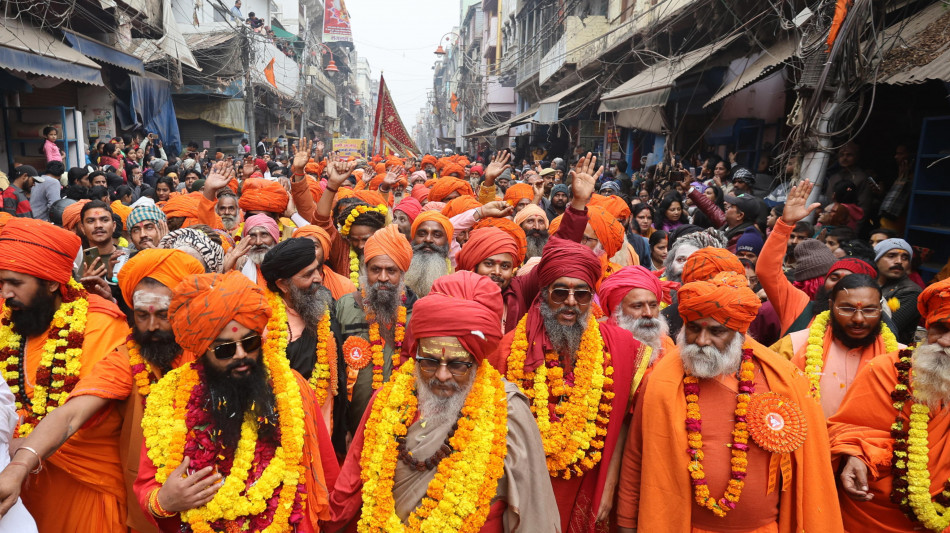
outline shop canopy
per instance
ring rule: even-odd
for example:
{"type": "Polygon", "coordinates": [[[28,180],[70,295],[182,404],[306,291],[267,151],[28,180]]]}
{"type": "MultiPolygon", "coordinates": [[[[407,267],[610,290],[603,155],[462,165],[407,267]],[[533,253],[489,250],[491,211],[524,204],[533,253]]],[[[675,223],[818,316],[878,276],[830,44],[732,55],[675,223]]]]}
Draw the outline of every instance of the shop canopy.
{"type": "Polygon", "coordinates": [[[142,61],[136,57],[119,50],[111,46],[96,40],[67,30],[63,30],[64,36],[71,47],[86,56],[124,69],[140,75],[144,74],[144,66],[142,61]]]}
{"type": "Polygon", "coordinates": [[[533,122],[544,124],[554,124],[560,122],[560,110],[568,107],[577,102],[577,100],[569,100],[573,95],[592,82],[595,78],[591,78],[553,95],[539,102],[537,112],[533,118],[533,122]]]}
{"type": "Polygon", "coordinates": [[[877,82],[892,85],[918,84],[930,80],[950,81],[950,40],[946,36],[946,29],[950,21],[950,15],[944,2],[935,2],[911,17],[897,22],[883,32],[883,49],[887,51],[880,65],[877,82]]]}
{"type": "Polygon", "coordinates": [[[465,138],[490,137],[502,136],[507,135],[510,127],[520,124],[530,122],[532,117],[538,112],[539,107],[537,105],[531,107],[527,110],[499,124],[487,127],[468,134],[464,135],[465,138]]]}
{"type": "Polygon", "coordinates": [[[14,71],[43,76],[92,85],[104,86],[101,74],[101,67],[81,53],[39,29],[25,24],[19,19],[5,19],[0,27],[0,67],[14,71]]]}
{"type": "Polygon", "coordinates": [[[725,83],[723,87],[708,101],[703,105],[706,107],[741,90],[765,77],[776,70],[795,54],[798,44],[798,39],[783,39],[769,47],[753,61],[746,66],[738,77],[725,83]]]}

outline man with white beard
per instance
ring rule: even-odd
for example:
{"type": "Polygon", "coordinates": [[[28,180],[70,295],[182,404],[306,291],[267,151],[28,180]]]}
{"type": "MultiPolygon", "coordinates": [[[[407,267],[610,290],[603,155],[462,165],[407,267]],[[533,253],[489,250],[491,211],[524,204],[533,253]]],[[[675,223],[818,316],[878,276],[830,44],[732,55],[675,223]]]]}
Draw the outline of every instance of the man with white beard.
{"type": "Polygon", "coordinates": [[[223,188],[217,195],[217,202],[215,205],[215,211],[221,219],[225,230],[232,235],[239,229],[240,225],[238,198],[236,194],[228,188],[223,188]]]}
{"type": "Polygon", "coordinates": [[[450,247],[454,231],[451,221],[438,211],[424,211],[416,218],[411,227],[412,243],[412,260],[405,277],[405,284],[421,297],[427,295],[435,280],[454,271],[449,257],[450,247]]]}
{"type": "Polygon", "coordinates": [[[725,271],[709,281],[694,281],[679,288],[680,312],[685,324],[676,342],[680,352],[667,354],[653,369],[636,404],[624,452],[618,491],[618,521],[620,533],[639,531],[805,531],[842,532],[841,519],[835,500],[835,482],[830,462],[827,435],[820,406],[809,397],[809,383],[790,363],[745,335],[761,304],[743,275],[725,271]]]}
{"type": "Polygon", "coordinates": [[[872,359],[851,385],[838,411],[828,421],[833,460],[842,466],[840,472],[841,488],[839,499],[846,528],[851,531],[911,532],[920,530],[945,531],[950,521],[950,514],[939,509],[948,505],[945,485],[950,473],[950,330],[950,279],[931,285],[920,294],[917,307],[925,322],[928,337],[915,349],[898,350],[872,359]]]}
{"type": "Polygon", "coordinates": [[[226,255],[223,272],[238,269],[253,282],[262,288],[266,288],[266,282],[261,273],[261,264],[266,253],[279,241],[280,235],[278,226],[274,219],[265,214],[258,214],[247,218],[244,225],[243,239],[226,255]]]}

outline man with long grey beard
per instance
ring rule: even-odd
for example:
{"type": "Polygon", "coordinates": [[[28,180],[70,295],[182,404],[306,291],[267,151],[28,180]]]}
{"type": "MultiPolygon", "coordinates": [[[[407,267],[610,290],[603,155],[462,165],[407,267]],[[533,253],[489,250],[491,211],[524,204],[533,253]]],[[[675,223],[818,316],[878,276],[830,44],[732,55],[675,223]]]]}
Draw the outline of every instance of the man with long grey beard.
{"type": "Polygon", "coordinates": [[[846,528],[851,531],[911,532],[925,528],[939,532],[946,528],[946,518],[935,511],[935,503],[946,506],[945,483],[950,474],[950,412],[950,279],[931,285],[920,294],[917,307],[925,322],[928,337],[915,349],[898,350],[872,359],[851,385],[838,411],[828,421],[833,459],[842,466],[840,473],[841,488],[839,499],[846,528]],[[919,482],[915,482],[909,471],[916,471],[919,482]]]}
{"type": "Polygon", "coordinates": [[[654,367],[637,400],[623,456],[618,503],[619,531],[776,531],[785,532],[819,530],[836,533],[842,531],[823,415],[819,405],[809,395],[809,382],[786,360],[745,336],[761,304],[742,275],[726,271],[709,280],[684,284],[679,291],[679,310],[685,324],[678,337],[679,353],[668,354],[654,367]],[[776,476],[782,480],[776,489],[776,476]]]}
{"type": "Polygon", "coordinates": [[[514,215],[514,222],[520,226],[525,232],[527,243],[527,250],[525,259],[529,259],[533,257],[540,257],[544,247],[550,237],[548,229],[549,222],[544,210],[540,207],[534,204],[530,204],[514,215]]]}
{"type": "Polygon", "coordinates": [[[424,211],[416,218],[411,227],[412,243],[412,258],[410,266],[406,271],[405,284],[421,297],[426,295],[437,278],[452,273],[453,269],[449,259],[450,243],[453,238],[453,226],[447,217],[436,211],[424,211]]]}

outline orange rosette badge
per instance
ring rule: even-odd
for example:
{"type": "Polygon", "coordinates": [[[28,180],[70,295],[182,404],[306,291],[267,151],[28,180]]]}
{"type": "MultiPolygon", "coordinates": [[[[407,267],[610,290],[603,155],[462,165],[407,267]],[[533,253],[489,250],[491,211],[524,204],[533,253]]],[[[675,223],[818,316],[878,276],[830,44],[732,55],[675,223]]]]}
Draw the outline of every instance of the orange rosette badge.
{"type": "Polygon", "coordinates": [[[355,336],[349,336],[343,345],[343,354],[345,362],[349,368],[356,370],[360,370],[368,365],[372,360],[372,351],[369,341],[361,337],[355,336]]]}
{"type": "Polygon", "coordinates": [[[785,396],[772,392],[754,395],[749,402],[747,419],[749,432],[755,443],[765,450],[773,453],[788,454],[798,449],[805,441],[807,430],[807,423],[801,410],[797,404],[785,396]]]}

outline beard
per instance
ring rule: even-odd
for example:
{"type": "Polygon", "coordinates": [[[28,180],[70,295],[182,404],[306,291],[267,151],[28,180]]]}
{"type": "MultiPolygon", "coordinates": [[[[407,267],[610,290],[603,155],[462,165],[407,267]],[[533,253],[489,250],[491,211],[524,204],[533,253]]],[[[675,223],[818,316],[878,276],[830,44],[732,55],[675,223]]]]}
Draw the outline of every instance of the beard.
{"type": "Polygon", "coordinates": [[[6,301],[6,305],[11,308],[10,318],[13,330],[24,338],[30,338],[42,334],[49,328],[57,309],[55,296],[47,290],[48,284],[42,282],[32,299],[31,305],[27,306],[21,302],[11,299],[6,301]]]}
{"type": "Polygon", "coordinates": [[[668,323],[662,313],[655,318],[634,318],[628,317],[622,313],[622,309],[618,307],[613,317],[618,326],[630,332],[636,340],[651,347],[651,356],[650,365],[652,365],[661,352],[663,336],[667,335],[669,331],[668,323]]]}
{"type": "Polygon", "coordinates": [[[457,420],[473,384],[476,373],[474,366],[467,375],[466,382],[461,385],[451,377],[446,383],[441,381],[433,375],[427,380],[422,375],[418,367],[414,371],[417,385],[416,390],[420,419],[425,419],[428,424],[438,427],[448,422],[457,420]],[[452,396],[445,398],[433,393],[431,388],[438,385],[447,386],[452,388],[455,392],[452,396]]]}
{"type": "Polygon", "coordinates": [[[141,332],[137,327],[133,327],[132,336],[134,341],[139,345],[142,357],[151,365],[158,367],[164,374],[170,371],[174,360],[182,353],[182,348],[176,341],[173,331],[161,331],[163,330],[141,332]]]}
{"type": "Polygon", "coordinates": [[[273,391],[268,381],[268,374],[259,359],[242,358],[231,360],[227,368],[221,372],[204,362],[205,379],[209,392],[208,405],[216,435],[227,448],[233,448],[237,445],[245,415],[250,414],[259,420],[266,420],[259,424],[259,435],[275,436],[277,426],[276,401],[273,391]],[[251,369],[247,375],[234,377],[231,370],[247,364],[251,369]]]}
{"type": "Polygon", "coordinates": [[[671,282],[675,282],[679,283],[682,282],[682,274],[685,263],[681,264],[677,264],[675,261],[669,260],[670,258],[668,255],[668,260],[669,264],[665,268],[664,274],[667,280],[671,282]]]}
{"type": "Polygon", "coordinates": [[[739,368],[742,355],[742,347],[745,337],[737,332],[724,350],[721,351],[712,345],[701,347],[694,344],[688,344],[685,339],[685,328],[682,328],[677,337],[677,344],[680,348],[680,354],[685,370],[690,375],[702,379],[711,379],[723,375],[734,374],[739,368]]]}
{"type": "Polygon", "coordinates": [[[573,358],[578,350],[584,332],[587,326],[589,311],[582,314],[578,307],[563,306],[556,313],[547,303],[548,296],[546,288],[542,294],[542,300],[540,304],[540,308],[546,334],[553,347],[559,352],[567,353],[573,358]],[[567,326],[561,324],[557,319],[558,313],[572,311],[577,318],[574,324],[567,326]]]}
{"type": "MultiPolygon", "coordinates": [[[[401,279],[399,284],[394,284],[387,282],[378,282],[370,284],[366,275],[364,274],[360,276],[360,287],[365,287],[364,305],[375,312],[377,318],[380,323],[390,325],[395,323],[399,306],[402,304],[402,295],[405,290],[405,284],[401,279]]],[[[380,328],[382,332],[386,328],[380,328]]]]}
{"type": "Polygon", "coordinates": [[[449,273],[446,261],[449,249],[448,245],[441,247],[424,243],[412,245],[413,255],[410,266],[405,275],[405,284],[421,297],[427,295],[436,279],[449,273]]]}
{"type": "Polygon", "coordinates": [[[329,289],[318,283],[314,283],[309,287],[305,289],[298,288],[295,284],[290,284],[290,304],[292,309],[301,315],[308,329],[315,334],[317,325],[324,315],[332,301],[332,294],[329,289]]]}
{"type": "Polygon", "coordinates": [[[225,230],[229,231],[233,231],[238,225],[238,218],[234,216],[224,215],[226,216],[220,216],[222,222],[225,230]]]}
{"type": "Polygon", "coordinates": [[[816,315],[822,312],[830,310],[831,304],[830,305],[829,292],[825,288],[823,283],[822,286],[816,291],[812,307],[814,315],[816,315]]]}
{"type": "Polygon", "coordinates": [[[525,231],[527,246],[526,259],[534,257],[541,257],[543,249],[549,238],[549,233],[547,229],[534,229],[525,231]]]}
{"type": "Polygon", "coordinates": [[[256,265],[260,266],[266,253],[272,247],[265,245],[259,244],[251,247],[246,254],[249,260],[256,265]]]}
{"type": "Polygon", "coordinates": [[[950,401],[950,347],[944,347],[938,344],[923,343],[913,351],[913,368],[912,387],[914,399],[926,404],[932,409],[938,409],[943,402],[950,401]]]}
{"type": "Polygon", "coordinates": [[[855,338],[851,336],[843,326],[838,323],[836,319],[832,316],[830,322],[832,329],[833,336],[847,347],[851,349],[867,347],[874,343],[881,332],[883,323],[879,320],[875,327],[871,328],[870,332],[863,338],[855,338]]]}

